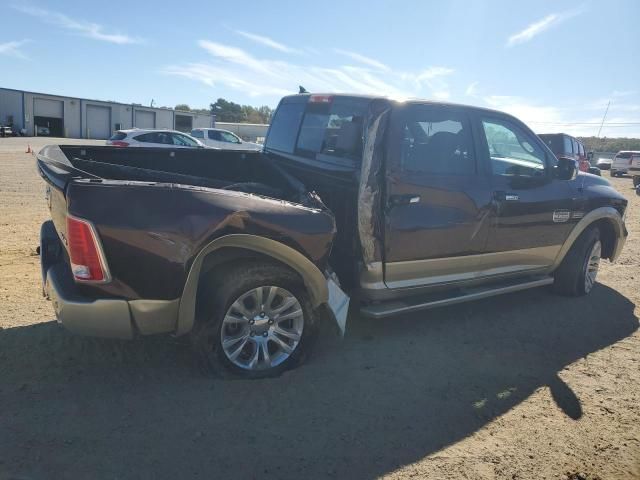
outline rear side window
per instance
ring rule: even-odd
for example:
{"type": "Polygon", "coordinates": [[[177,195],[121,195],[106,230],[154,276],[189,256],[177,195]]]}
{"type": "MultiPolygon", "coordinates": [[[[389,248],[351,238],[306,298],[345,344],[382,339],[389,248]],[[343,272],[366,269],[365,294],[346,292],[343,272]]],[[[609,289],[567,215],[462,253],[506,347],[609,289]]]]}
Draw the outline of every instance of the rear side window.
{"type": "Polygon", "coordinates": [[[267,138],[266,148],[289,153],[294,153],[297,134],[306,104],[304,103],[286,103],[280,105],[275,114],[272,121],[267,138]]]}
{"type": "Polygon", "coordinates": [[[195,138],[202,139],[204,139],[204,132],[201,130],[192,130],[191,135],[192,136],[195,138]]]}
{"type": "Polygon", "coordinates": [[[158,143],[158,141],[155,133],[151,132],[152,133],[147,133],[136,136],[134,139],[140,142],[147,143],[158,143]]]}
{"type": "Polygon", "coordinates": [[[632,154],[633,153],[628,152],[624,152],[622,153],[618,153],[615,158],[622,159],[627,159],[631,158],[632,154]]]}
{"type": "Polygon", "coordinates": [[[330,103],[308,103],[296,145],[296,154],[318,159],[325,155],[327,156],[357,160],[361,158],[363,138],[363,123],[369,100],[357,98],[336,98],[330,103]]]}
{"type": "Polygon", "coordinates": [[[472,139],[468,119],[461,113],[445,109],[437,109],[427,105],[414,105],[407,111],[402,132],[401,161],[401,170],[406,171],[434,175],[476,175],[476,168],[472,139]]]}
{"type": "Polygon", "coordinates": [[[123,132],[116,132],[115,134],[111,136],[109,140],[113,141],[117,141],[125,139],[127,135],[123,132]]]}
{"type": "Polygon", "coordinates": [[[585,152],[584,145],[578,141],[579,153],[581,156],[585,156],[585,152]]]}
{"type": "Polygon", "coordinates": [[[241,143],[241,140],[233,134],[229,132],[220,131],[219,133],[221,137],[222,141],[230,143],[241,143]]]}
{"type": "Polygon", "coordinates": [[[562,153],[571,154],[573,153],[573,149],[572,142],[571,138],[567,136],[564,136],[564,148],[562,153]]]}
{"type": "Polygon", "coordinates": [[[222,141],[222,139],[219,131],[215,130],[210,130],[206,132],[209,139],[218,141],[222,141]]]}

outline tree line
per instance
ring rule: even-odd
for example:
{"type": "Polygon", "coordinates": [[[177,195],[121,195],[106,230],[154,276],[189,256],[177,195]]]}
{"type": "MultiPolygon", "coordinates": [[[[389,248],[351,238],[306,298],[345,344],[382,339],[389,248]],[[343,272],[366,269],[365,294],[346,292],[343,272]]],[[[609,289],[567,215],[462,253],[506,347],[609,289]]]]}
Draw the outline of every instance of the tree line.
{"type": "Polygon", "coordinates": [[[624,150],[640,150],[640,139],[636,138],[608,138],[606,137],[600,138],[593,136],[588,137],[578,137],[579,140],[583,142],[587,151],[602,152],[618,152],[624,150]]]}
{"type": "Polygon", "coordinates": [[[219,97],[216,102],[210,104],[210,109],[196,108],[191,108],[186,104],[179,104],[175,106],[176,110],[186,111],[203,114],[212,114],[216,116],[216,120],[221,122],[242,123],[246,123],[269,124],[273,110],[268,106],[264,105],[259,107],[255,107],[248,105],[242,105],[229,101],[219,97]]]}

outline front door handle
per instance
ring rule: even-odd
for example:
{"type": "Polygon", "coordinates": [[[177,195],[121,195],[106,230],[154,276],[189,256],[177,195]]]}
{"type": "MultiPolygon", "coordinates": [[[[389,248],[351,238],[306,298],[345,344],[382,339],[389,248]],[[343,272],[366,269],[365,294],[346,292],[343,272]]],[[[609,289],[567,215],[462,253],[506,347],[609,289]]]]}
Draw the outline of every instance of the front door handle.
{"type": "Polygon", "coordinates": [[[421,199],[420,195],[414,194],[406,194],[404,195],[391,195],[389,198],[388,203],[390,207],[419,203],[421,199]]]}

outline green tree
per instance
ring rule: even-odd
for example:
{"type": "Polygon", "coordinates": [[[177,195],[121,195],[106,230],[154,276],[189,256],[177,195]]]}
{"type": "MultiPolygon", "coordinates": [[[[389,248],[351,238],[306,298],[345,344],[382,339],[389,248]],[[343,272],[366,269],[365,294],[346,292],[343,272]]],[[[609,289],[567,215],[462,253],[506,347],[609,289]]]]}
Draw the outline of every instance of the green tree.
{"type": "Polygon", "coordinates": [[[634,138],[608,138],[606,137],[600,138],[592,136],[590,137],[578,137],[585,145],[587,151],[602,152],[617,152],[623,150],[640,150],[640,139],[634,138]]]}

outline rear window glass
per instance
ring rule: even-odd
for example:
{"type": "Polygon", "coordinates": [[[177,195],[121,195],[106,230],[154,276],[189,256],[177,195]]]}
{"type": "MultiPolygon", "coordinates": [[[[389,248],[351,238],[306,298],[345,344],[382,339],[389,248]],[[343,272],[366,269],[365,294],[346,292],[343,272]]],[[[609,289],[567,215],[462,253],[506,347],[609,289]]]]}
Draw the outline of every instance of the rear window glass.
{"type": "Polygon", "coordinates": [[[122,140],[126,138],[126,133],[120,132],[116,132],[115,134],[111,136],[109,140],[114,141],[122,140]]]}
{"type": "Polygon", "coordinates": [[[569,154],[573,153],[573,146],[572,139],[569,137],[564,136],[564,153],[568,153],[569,154]]]}
{"type": "Polygon", "coordinates": [[[564,148],[563,139],[563,135],[546,135],[544,134],[539,136],[543,141],[549,148],[554,154],[559,155],[563,153],[564,148]]]}
{"type": "Polygon", "coordinates": [[[274,116],[267,138],[266,148],[272,149],[288,153],[293,153],[299,126],[301,121],[306,104],[304,103],[287,103],[280,105],[274,116]]]}

